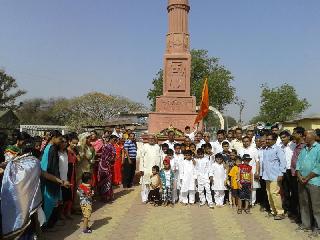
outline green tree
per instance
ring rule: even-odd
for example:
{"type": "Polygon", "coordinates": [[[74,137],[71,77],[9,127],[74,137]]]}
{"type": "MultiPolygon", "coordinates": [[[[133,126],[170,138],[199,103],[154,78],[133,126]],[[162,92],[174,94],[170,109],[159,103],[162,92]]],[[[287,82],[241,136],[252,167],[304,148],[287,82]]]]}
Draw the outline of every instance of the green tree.
{"type": "MultiPolygon", "coordinates": [[[[191,52],[192,59],[191,64],[191,95],[197,96],[196,97],[198,105],[201,100],[202,89],[205,77],[208,77],[209,95],[210,101],[210,105],[216,107],[219,111],[223,111],[226,105],[232,103],[235,97],[235,88],[231,85],[233,78],[230,71],[223,66],[219,64],[219,59],[214,57],[208,57],[208,50],[197,50],[193,49],[191,52]]],[[[155,103],[156,97],[163,94],[163,71],[161,68],[153,80],[153,88],[148,90],[148,98],[151,102],[151,106],[154,111],[155,107],[155,103]]]]}
{"type": "Polygon", "coordinates": [[[106,95],[102,93],[92,92],[94,93],[89,93],[82,96],[73,98],[69,100],[59,101],[55,106],[53,110],[53,114],[55,118],[60,120],[73,129],[78,130],[84,125],[91,126],[103,126],[107,120],[114,119],[118,118],[120,112],[129,112],[146,111],[145,106],[139,103],[134,102],[126,98],[118,96],[106,95]]]}
{"type": "Polygon", "coordinates": [[[63,124],[63,123],[60,118],[55,115],[53,111],[56,105],[59,105],[61,101],[62,102],[66,101],[66,99],[58,99],[52,98],[48,99],[38,98],[34,98],[24,101],[23,103],[19,109],[18,108],[17,114],[20,120],[21,124],[50,125],[59,125],[63,124]]]}
{"type": "Polygon", "coordinates": [[[4,70],[0,70],[0,110],[15,109],[16,109],[20,106],[16,104],[16,102],[17,98],[25,94],[27,92],[22,90],[18,89],[18,85],[15,79],[11,76],[6,74],[4,70]]]}
{"type": "Polygon", "coordinates": [[[250,122],[256,123],[257,121],[270,122],[270,123],[281,122],[291,120],[297,117],[302,114],[305,110],[311,106],[306,98],[300,99],[294,87],[288,84],[284,84],[279,87],[269,88],[265,83],[261,87],[262,90],[260,104],[261,104],[260,109],[259,115],[253,118],[250,122]]]}

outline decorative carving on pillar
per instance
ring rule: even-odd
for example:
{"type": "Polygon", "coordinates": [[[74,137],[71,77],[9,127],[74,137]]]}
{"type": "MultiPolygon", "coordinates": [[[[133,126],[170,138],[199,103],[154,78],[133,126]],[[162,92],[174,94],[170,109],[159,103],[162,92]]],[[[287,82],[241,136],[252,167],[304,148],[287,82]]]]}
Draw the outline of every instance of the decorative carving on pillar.
{"type": "Polygon", "coordinates": [[[186,89],[185,85],[186,75],[186,68],[185,61],[183,60],[168,60],[167,78],[168,80],[169,85],[168,87],[168,91],[185,91],[186,89]]]}

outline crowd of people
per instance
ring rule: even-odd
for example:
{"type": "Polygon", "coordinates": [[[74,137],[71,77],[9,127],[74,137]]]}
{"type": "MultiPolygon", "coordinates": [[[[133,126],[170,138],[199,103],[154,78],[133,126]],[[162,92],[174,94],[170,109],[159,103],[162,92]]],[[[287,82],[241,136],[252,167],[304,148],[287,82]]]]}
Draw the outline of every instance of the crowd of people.
{"type": "Polygon", "coordinates": [[[63,135],[57,130],[46,132],[44,136],[32,137],[24,132],[15,132],[9,137],[4,133],[0,133],[0,152],[1,208],[1,236],[7,239],[41,239],[44,231],[52,231],[57,223],[72,220],[74,214],[82,214],[83,228],[83,233],[87,234],[92,232],[89,222],[92,211],[92,205],[94,201],[110,202],[114,200],[113,188],[123,183],[123,188],[131,188],[133,184],[136,162],[136,154],[137,150],[135,136],[131,131],[118,126],[112,131],[107,131],[99,138],[96,131],[81,133],[70,133],[63,135]]]}
{"type": "Polygon", "coordinates": [[[176,141],[174,131],[168,132],[168,140],[161,144],[157,144],[156,136],[149,136],[148,140],[138,149],[139,168],[141,179],[141,197],[143,203],[149,203],[155,206],[173,206],[178,203],[185,205],[191,205],[198,203],[201,207],[207,205],[211,209],[228,205],[233,208],[239,214],[250,214],[250,209],[258,205],[260,206],[260,211],[277,221],[287,218],[298,224],[296,230],[307,232],[311,236],[319,236],[320,214],[320,130],[306,130],[301,127],[295,127],[292,133],[284,130],[280,132],[279,128],[276,124],[270,129],[251,129],[244,131],[240,128],[228,131],[218,130],[216,140],[212,142],[210,133],[198,131],[191,132],[189,127],[185,127],[185,136],[180,142],[176,141]]]}
{"type": "Polygon", "coordinates": [[[88,234],[92,232],[89,223],[94,201],[110,202],[114,200],[114,187],[122,185],[123,190],[133,187],[137,164],[140,180],[142,202],[159,206],[192,205],[197,203],[201,207],[207,206],[211,209],[229,206],[239,214],[250,214],[250,209],[258,205],[261,212],[278,221],[288,218],[297,223],[297,231],[307,232],[312,236],[318,236],[320,223],[320,143],[320,131],[296,127],[292,133],[280,130],[276,125],[269,130],[261,129],[250,129],[245,131],[240,128],[228,131],[222,130],[217,131],[216,140],[212,140],[210,133],[185,128],[185,136],[176,141],[175,131],[168,131],[167,141],[159,143],[155,135],[150,135],[142,141],[137,141],[133,132],[117,126],[113,131],[106,131],[100,138],[96,131],[63,135],[58,131],[47,132],[43,137],[32,137],[26,133],[15,132],[9,139],[6,134],[0,133],[1,218],[1,233],[4,238],[34,239],[34,235],[40,240],[44,231],[50,231],[60,220],[64,221],[73,220],[73,214],[82,214],[83,233],[88,234]]]}

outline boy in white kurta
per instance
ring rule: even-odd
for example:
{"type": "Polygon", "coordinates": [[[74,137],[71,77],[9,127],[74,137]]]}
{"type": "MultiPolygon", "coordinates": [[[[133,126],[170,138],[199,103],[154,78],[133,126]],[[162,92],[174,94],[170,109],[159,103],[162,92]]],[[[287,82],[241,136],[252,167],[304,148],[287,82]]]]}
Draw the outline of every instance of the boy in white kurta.
{"type": "Polygon", "coordinates": [[[160,166],[161,159],[160,148],[158,144],[156,144],[156,140],[154,136],[150,136],[148,140],[150,142],[143,145],[143,149],[141,150],[141,154],[139,166],[140,174],[141,176],[140,183],[142,187],[141,194],[142,202],[146,203],[148,199],[148,195],[150,190],[150,177],[152,174],[152,167],[155,166],[160,166]]]}
{"type": "Polygon", "coordinates": [[[224,198],[225,194],[226,186],[227,175],[225,165],[223,164],[224,160],[222,154],[219,153],[215,155],[215,161],[212,165],[212,169],[211,169],[213,177],[213,181],[212,190],[214,190],[214,197],[216,205],[216,206],[220,207],[224,205],[224,198]]]}
{"type": "Polygon", "coordinates": [[[184,154],[185,159],[181,165],[180,173],[181,191],[181,199],[182,203],[187,204],[194,204],[195,202],[196,182],[197,176],[196,174],[195,163],[192,157],[192,152],[191,150],[187,150],[184,154]]]}
{"type": "Polygon", "coordinates": [[[185,155],[181,154],[181,144],[178,143],[174,145],[174,154],[172,160],[172,169],[174,172],[175,179],[174,183],[173,196],[175,202],[177,202],[179,198],[180,190],[181,186],[180,185],[180,175],[179,170],[182,166],[184,160],[184,156],[185,155]]]}
{"type": "Polygon", "coordinates": [[[211,166],[209,158],[208,158],[204,156],[204,152],[202,149],[198,149],[197,152],[196,167],[197,177],[198,189],[200,201],[200,206],[206,205],[206,201],[207,201],[210,208],[213,208],[213,204],[210,186],[210,181],[212,181],[213,180],[212,175],[211,166]],[[205,190],[206,194],[203,194],[205,190]]]}

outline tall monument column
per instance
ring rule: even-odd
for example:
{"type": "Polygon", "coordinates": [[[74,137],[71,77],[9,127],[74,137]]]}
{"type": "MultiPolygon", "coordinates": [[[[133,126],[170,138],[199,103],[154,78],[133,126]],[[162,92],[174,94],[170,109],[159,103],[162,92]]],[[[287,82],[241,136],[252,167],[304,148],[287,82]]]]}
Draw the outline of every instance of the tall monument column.
{"type": "Polygon", "coordinates": [[[156,98],[156,111],[149,114],[149,133],[156,133],[170,126],[183,130],[186,125],[192,126],[196,117],[196,98],[190,95],[190,86],[191,64],[189,27],[188,15],[190,10],[189,0],[168,0],[168,5],[167,9],[168,13],[168,32],[166,38],[166,51],[164,55],[163,93],[163,95],[156,98]]]}

